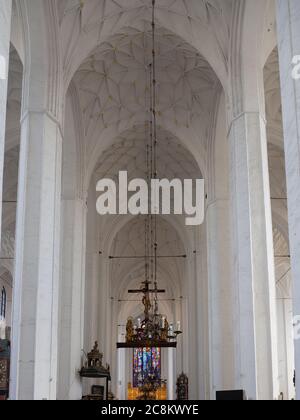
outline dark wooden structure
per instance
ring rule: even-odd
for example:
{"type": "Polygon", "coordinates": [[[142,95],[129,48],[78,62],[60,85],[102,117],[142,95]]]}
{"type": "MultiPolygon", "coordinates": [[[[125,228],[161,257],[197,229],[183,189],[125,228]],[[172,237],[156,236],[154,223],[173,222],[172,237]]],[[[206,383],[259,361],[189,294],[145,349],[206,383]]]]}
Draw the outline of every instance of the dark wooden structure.
{"type": "Polygon", "coordinates": [[[187,376],[183,373],[178,377],[177,384],[177,400],[180,401],[185,401],[189,400],[189,381],[187,376]]]}
{"type": "MultiPolygon", "coordinates": [[[[98,342],[96,342],[93,349],[87,356],[87,361],[86,366],[81,369],[80,374],[81,378],[98,379],[106,379],[106,400],[110,399],[109,398],[109,383],[111,380],[110,367],[107,365],[105,368],[103,365],[103,354],[99,352],[98,342]]],[[[83,398],[83,399],[88,400],[99,400],[101,396],[97,396],[92,393],[92,394],[83,398]]]]}
{"type": "Polygon", "coordinates": [[[4,400],[8,399],[9,395],[9,385],[10,363],[10,342],[7,340],[0,340],[0,400],[4,400]]]}

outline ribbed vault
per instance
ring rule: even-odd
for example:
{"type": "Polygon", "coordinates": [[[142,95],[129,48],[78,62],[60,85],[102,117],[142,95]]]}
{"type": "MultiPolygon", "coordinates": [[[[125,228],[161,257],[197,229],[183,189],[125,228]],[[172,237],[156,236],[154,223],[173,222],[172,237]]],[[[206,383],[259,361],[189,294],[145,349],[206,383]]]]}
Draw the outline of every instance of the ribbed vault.
{"type": "MultiPolygon", "coordinates": [[[[75,76],[75,82],[78,88],[84,124],[85,133],[88,140],[96,133],[113,126],[120,132],[135,125],[140,125],[149,120],[149,63],[151,59],[151,41],[149,32],[127,28],[126,32],[117,34],[99,46],[81,66],[75,76]]],[[[207,137],[214,107],[215,91],[219,89],[218,81],[213,71],[207,62],[198,54],[196,50],[176,36],[160,29],[157,34],[156,40],[157,56],[157,113],[159,123],[163,126],[173,125],[178,128],[193,129],[198,135],[199,140],[205,144],[207,137]]]]}
{"type": "MultiPolygon", "coordinates": [[[[112,1],[108,0],[101,1],[95,0],[57,0],[64,50],[66,78],[70,80],[81,63],[99,43],[122,30],[122,28],[128,27],[139,30],[151,21],[151,0],[112,1]],[[85,41],[89,41],[88,48],[85,41]]],[[[193,45],[209,61],[221,80],[225,83],[228,63],[228,54],[231,22],[234,0],[156,0],[156,19],[158,24],[193,45]]]]}

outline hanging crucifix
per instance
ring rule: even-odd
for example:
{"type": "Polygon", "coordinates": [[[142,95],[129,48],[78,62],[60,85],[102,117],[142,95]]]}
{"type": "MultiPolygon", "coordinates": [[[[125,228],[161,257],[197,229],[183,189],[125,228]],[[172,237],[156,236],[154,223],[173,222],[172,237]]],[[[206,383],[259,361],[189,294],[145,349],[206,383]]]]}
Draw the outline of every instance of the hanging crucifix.
{"type": "Polygon", "coordinates": [[[129,290],[128,291],[129,294],[138,294],[143,293],[144,295],[142,302],[144,306],[145,321],[148,321],[150,317],[150,312],[152,307],[150,295],[153,294],[162,294],[167,292],[163,289],[159,289],[155,288],[154,289],[150,289],[150,284],[152,284],[148,281],[143,282],[142,285],[145,285],[141,289],[129,290]]]}

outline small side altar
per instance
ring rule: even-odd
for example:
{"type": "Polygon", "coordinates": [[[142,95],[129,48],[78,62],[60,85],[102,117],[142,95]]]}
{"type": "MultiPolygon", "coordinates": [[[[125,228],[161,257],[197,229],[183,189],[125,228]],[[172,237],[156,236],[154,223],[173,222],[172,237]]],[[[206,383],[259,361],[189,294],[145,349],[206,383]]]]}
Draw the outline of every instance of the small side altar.
{"type": "MultiPolygon", "coordinates": [[[[80,372],[80,376],[83,378],[96,379],[106,379],[106,400],[110,399],[109,398],[109,383],[111,380],[110,365],[103,366],[103,354],[99,351],[99,347],[98,342],[95,342],[94,348],[92,350],[87,356],[87,361],[84,367],[83,366],[80,372]]],[[[84,399],[96,399],[95,395],[85,396],[84,399]]]]}
{"type": "Polygon", "coordinates": [[[10,343],[8,340],[4,340],[0,339],[0,400],[5,400],[8,398],[9,394],[9,383],[10,363],[10,343]]]}

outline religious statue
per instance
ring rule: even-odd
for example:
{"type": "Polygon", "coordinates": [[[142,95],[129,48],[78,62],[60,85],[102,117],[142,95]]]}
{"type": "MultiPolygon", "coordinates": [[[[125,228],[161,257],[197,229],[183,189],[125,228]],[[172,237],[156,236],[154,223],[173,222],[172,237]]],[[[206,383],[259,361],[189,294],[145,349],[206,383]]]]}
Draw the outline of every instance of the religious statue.
{"type": "Polygon", "coordinates": [[[152,306],[151,303],[149,296],[149,294],[146,294],[143,298],[142,302],[145,308],[145,318],[147,319],[149,318],[149,314],[152,306]]]}
{"type": "Polygon", "coordinates": [[[169,324],[167,320],[168,319],[165,319],[163,329],[162,327],[161,335],[161,339],[162,341],[166,341],[168,340],[169,330],[169,324]]]}
{"type": "Polygon", "coordinates": [[[129,318],[127,322],[126,329],[126,342],[132,342],[134,338],[134,326],[132,318],[129,318]]]}
{"type": "Polygon", "coordinates": [[[102,367],[103,355],[101,352],[100,354],[98,342],[96,340],[93,350],[87,355],[88,361],[88,367],[91,368],[97,368],[102,367]]]}
{"type": "Polygon", "coordinates": [[[187,401],[189,398],[189,381],[187,375],[186,376],[183,372],[178,378],[177,383],[177,400],[182,401],[187,401]]]}

